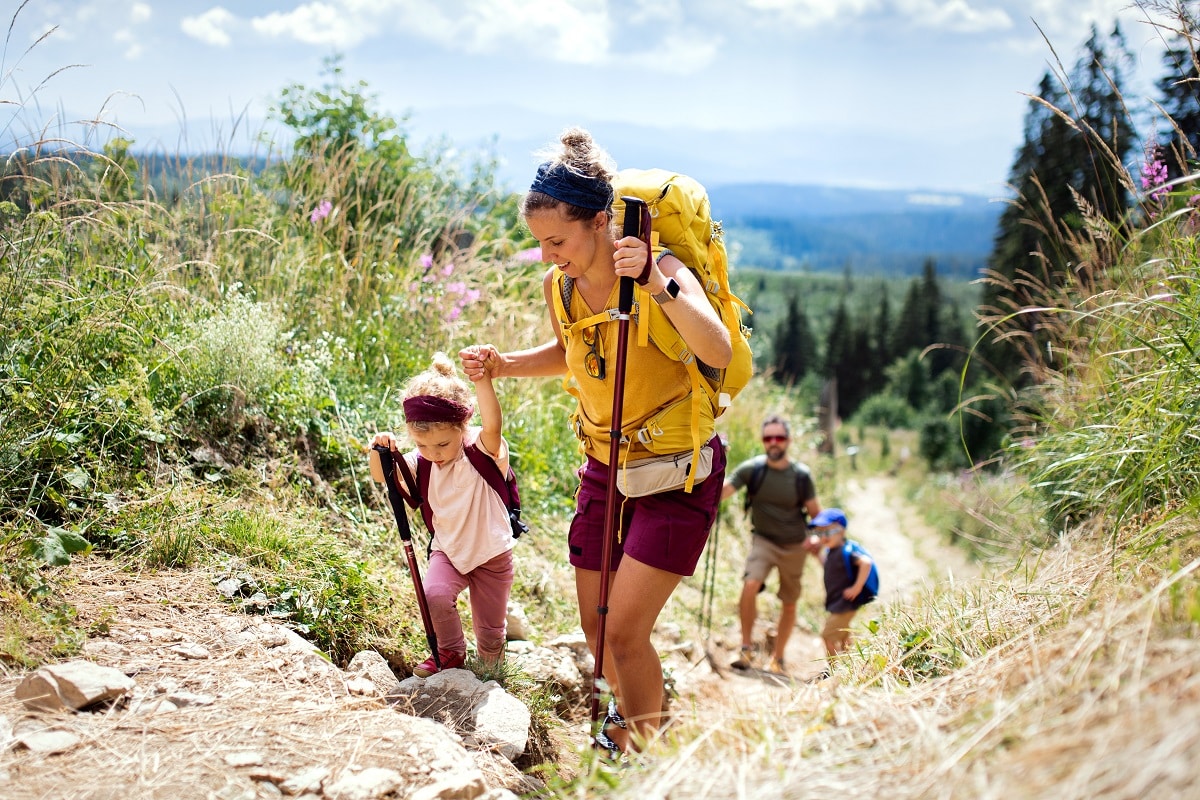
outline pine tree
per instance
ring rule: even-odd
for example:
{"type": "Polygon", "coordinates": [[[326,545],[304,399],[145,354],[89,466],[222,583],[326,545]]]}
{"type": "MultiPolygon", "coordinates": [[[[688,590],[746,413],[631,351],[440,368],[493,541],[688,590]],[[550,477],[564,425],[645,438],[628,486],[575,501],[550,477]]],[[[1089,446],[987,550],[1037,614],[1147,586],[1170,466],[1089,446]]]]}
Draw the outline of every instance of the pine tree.
{"type": "MultiPolygon", "coordinates": [[[[1169,43],[1162,56],[1163,72],[1157,83],[1160,94],[1159,105],[1167,117],[1165,129],[1161,130],[1159,143],[1168,166],[1168,178],[1174,179],[1192,172],[1188,162],[1195,164],[1200,153],[1200,75],[1197,68],[1199,54],[1194,52],[1195,42],[1183,35],[1176,35],[1169,43]]],[[[1180,3],[1178,9],[1186,22],[1185,30],[1196,30],[1200,25],[1198,3],[1180,3]]]]}
{"type": "MultiPolygon", "coordinates": [[[[1039,85],[1038,97],[1030,102],[1025,123],[1025,139],[1010,171],[1010,183],[1017,194],[1000,219],[983,298],[983,312],[1005,338],[989,342],[983,355],[1013,382],[1021,382],[1022,366],[1047,364],[1046,351],[1054,353],[1039,315],[1025,310],[1057,301],[1057,290],[1089,277],[1073,261],[1072,239],[1086,235],[1084,209],[1108,221],[1114,231],[1123,229],[1131,197],[1123,162],[1137,140],[1125,111],[1122,90],[1125,71],[1131,59],[1119,26],[1104,40],[1094,26],[1075,67],[1064,81],[1047,71],[1039,85]]],[[[1099,263],[1088,263],[1089,269],[1104,267],[1099,263]]]]}
{"type": "Polygon", "coordinates": [[[924,297],[919,279],[913,279],[909,284],[903,303],[890,339],[890,348],[895,360],[903,357],[913,350],[921,351],[927,343],[925,336],[926,313],[924,297]]]}
{"type": "Polygon", "coordinates": [[[792,295],[788,297],[787,313],[777,328],[774,340],[774,376],[776,381],[789,386],[803,379],[816,366],[816,340],[812,332],[807,318],[796,296],[792,295]]]}

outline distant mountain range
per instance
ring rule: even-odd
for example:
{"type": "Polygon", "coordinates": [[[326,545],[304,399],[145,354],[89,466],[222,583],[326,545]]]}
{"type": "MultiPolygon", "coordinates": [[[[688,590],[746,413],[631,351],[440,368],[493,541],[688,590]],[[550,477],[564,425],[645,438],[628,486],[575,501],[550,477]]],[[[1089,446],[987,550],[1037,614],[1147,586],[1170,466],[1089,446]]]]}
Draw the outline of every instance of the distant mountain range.
{"type": "Polygon", "coordinates": [[[991,252],[1003,202],[978,195],[914,191],[856,189],[821,186],[759,183],[708,186],[714,217],[722,222],[733,262],[740,266],[786,271],[841,271],[849,268],[854,274],[918,274],[927,259],[933,258],[941,275],[968,279],[976,277],[991,252]]]}
{"type": "MultiPolygon", "coordinates": [[[[849,268],[855,275],[918,275],[927,259],[934,259],[942,276],[969,279],[976,277],[991,252],[997,223],[1004,203],[979,195],[919,191],[879,190],[773,183],[733,183],[708,186],[714,217],[722,222],[733,263],[741,267],[785,271],[840,272],[849,268]]],[[[142,153],[137,156],[160,193],[175,191],[195,180],[184,163],[191,160],[191,172],[202,174],[228,169],[228,158],[219,156],[170,157],[157,153],[142,153]]],[[[263,157],[233,159],[256,173],[266,165],[263,157]]]]}

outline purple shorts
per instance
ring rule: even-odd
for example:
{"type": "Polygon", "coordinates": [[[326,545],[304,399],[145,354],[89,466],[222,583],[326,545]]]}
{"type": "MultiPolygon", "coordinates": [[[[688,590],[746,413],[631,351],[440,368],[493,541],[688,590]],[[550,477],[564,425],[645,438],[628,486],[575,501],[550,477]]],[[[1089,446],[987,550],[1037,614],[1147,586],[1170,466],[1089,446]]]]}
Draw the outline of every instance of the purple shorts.
{"type": "MultiPolygon", "coordinates": [[[[716,436],[708,445],[713,448],[712,473],[689,493],[681,489],[629,499],[617,492],[616,496],[621,512],[619,537],[613,542],[610,568],[615,570],[624,553],[652,567],[683,576],[693,575],[716,517],[723,485],[726,462],[724,449],[716,436]]],[[[609,469],[590,455],[580,471],[580,483],[576,496],[576,509],[568,534],[569,562],[575,567],[599,572],[601,565],[609,469]]]]}

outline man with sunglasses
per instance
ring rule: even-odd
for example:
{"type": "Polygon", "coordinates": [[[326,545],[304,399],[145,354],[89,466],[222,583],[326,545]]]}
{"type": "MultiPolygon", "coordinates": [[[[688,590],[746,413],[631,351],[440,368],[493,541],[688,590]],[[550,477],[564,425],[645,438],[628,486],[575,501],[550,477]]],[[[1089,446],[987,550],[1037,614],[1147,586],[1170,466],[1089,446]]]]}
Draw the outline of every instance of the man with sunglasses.
{"type": "Polygon", "coordinates": [[[812,546],[808,539],[808,520],[815,517],[821,510],[810,471],[806,465],[789,459],[790,425],[783,418],[773,415],[764,420],[761,428],[764,453],[739,465],[723,483],[722,499],[728,498],[745,486],[747,490],[746,508],[750,511],[752,539],[745,566],[743,587],[739,603],[741,634],[741,653],[732,665],[736,669],[748,669],[758,666],[753,634],[757,613],[757,594],[761,592],[772,569],[779,571],[779,596],[782,606],[772,654],[766,669],[781,674],[784,670],[784,653],[795,623],[804,567],[812,546]]]}

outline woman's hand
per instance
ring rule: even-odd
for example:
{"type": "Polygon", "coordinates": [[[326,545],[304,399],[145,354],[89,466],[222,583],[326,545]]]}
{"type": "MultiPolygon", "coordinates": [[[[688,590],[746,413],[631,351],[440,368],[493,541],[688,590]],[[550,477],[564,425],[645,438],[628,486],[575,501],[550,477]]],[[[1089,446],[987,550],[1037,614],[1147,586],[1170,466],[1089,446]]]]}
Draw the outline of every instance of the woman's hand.
{"type": "MultiPolygon", "coordinates": [[[[637,280],[642,277],[649,255],[649,248],[647,244],[637,237],[630,236],[619,239],[615,242],[614,259],[614,270],[618,277],[629,277],[637,280]]],[[[651,258],[651,266],[646,276],[647,282],[642,284],[648,288],[655,287],[655,293],[660,292],[666,285],[667,281],[651,258]]]]}
{"type": "Polygon", "coordinates": [[[494,345],[487,344],[469,346],[460,350],[459,354],[462,367],[465,374],[473,383],[485,379],[494,379],[501,362],[499,351],[494,345]]]}

